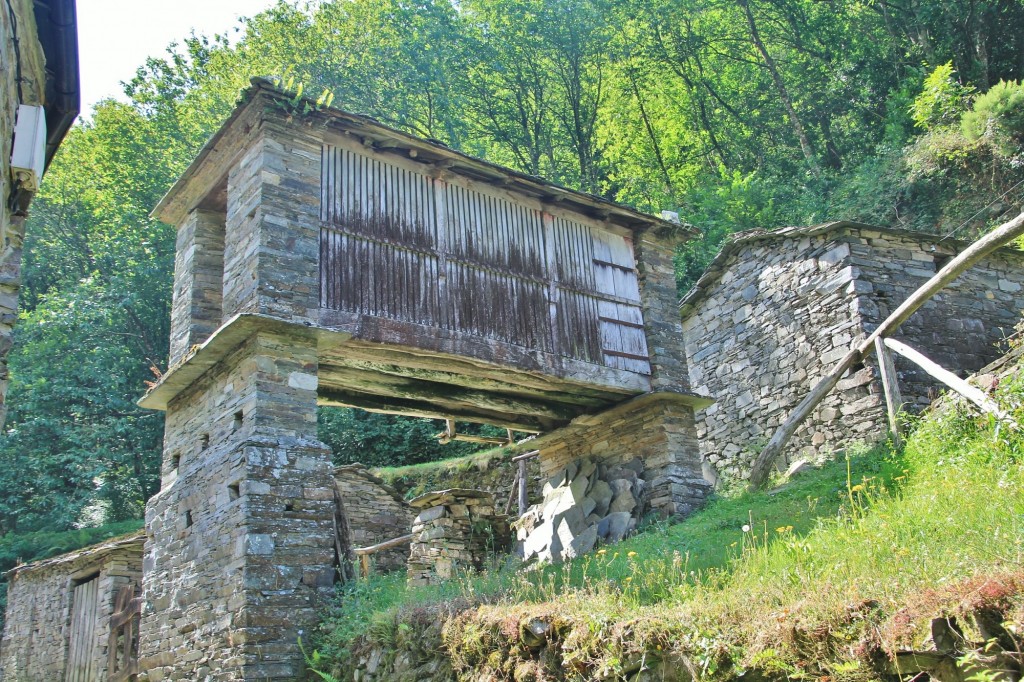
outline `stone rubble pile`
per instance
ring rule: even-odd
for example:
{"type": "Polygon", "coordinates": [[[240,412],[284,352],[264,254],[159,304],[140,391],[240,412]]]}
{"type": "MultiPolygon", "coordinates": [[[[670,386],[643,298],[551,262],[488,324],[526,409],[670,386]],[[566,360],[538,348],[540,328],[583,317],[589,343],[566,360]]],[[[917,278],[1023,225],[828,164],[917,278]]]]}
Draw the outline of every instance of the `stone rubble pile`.
{"type": "Polygon", "coordinates": [[[464,489],[452,489],[426,493],[412,500],[409,504],[420,511],[412,524],[413,537],[407,567],[407,583],[412,586],[434,584],[453,577],[460,571],[483,569],[489,557],[507,552],[511,543],[511,535],[507,516],[496,513],[493,494],[484,491],[464,489]]]}
{"type": "Polygon", "coordinates": [[[526,562],[535,560],[556,563],[580,556],[594,549],[596,543],[616,543],[637,526],[642,510],[642,501],[646,483],[640,476],[645,467],[639,457],[620,464],[608,465],[585,458],[571,463],[554,474],[544,485],[543,502],[533,506],[518,520],[512,523],[517,532],[517,553],[526,562]]]}

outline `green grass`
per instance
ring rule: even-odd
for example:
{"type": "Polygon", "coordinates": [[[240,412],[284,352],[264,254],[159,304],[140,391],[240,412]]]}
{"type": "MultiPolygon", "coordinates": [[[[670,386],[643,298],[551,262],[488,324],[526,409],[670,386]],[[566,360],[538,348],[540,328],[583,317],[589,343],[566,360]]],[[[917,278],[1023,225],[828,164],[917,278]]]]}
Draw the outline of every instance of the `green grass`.
{"type": "MultiPolygon", "coordinates": [[[[705,675],[728,677],[753,667],[767,676],[828,676],[834,679],[869,679],[873,652],[923,645],[930,615],[956,611],[973,580],[1016,580],[1024,553],[1024,435],[957,410],[923,421],[901,454],[878,449],[808,474],[775,493],[745,494],[713,500],[703,511],[676,525],[651,524],[638,536],[568,564],[523,573],[502,567],[432,588],[406,589],[402,575],[372,578],[347,588],[325,621],[318,646],[337,670],[344,666],[347,652],[370,641],[385,641],[414,614],[433,607],[444,624],[445,654],[455,669],[509,676],[513,667],[535,665],[516,640],[514,623],[537,617],[559,624],[559,666],[568,666],[584,677],[617,670],[638,658],[696,661],[705,675]]],[[[1024,422],[1020,386],[1005,387],[999,399],[1024,422]]]]}

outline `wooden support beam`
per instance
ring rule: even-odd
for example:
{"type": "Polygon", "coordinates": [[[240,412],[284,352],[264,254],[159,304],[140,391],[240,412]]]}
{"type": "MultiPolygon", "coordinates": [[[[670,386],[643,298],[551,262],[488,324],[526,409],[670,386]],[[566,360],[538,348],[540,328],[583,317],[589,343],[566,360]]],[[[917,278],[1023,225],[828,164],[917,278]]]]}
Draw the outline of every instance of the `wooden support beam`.
{"type": "Polygon", "coordinates": [[[973,386],[928,358],[920,352],[905,344],[887,337],[883,342],[886,348],[891,350],[911,361],[925,371],[928,375],[941,382],[961,395],[979,408],[982,412],[990,414],[1007,423],[1016,426],[1016,422],[981,390],[973,386]]]}
{"type": "Polygon", "coordinates": [[[819,381],[780,426],[752,465],[749,483],[750,489],[756,489],[764,484],[776,459],[797,429],[816,407],[831,391],[846,372],[873,350],[875,338],[885,338],[893,333],[912,315],[932,297],[965,271],[997,249],[1006,245],[1024,233],[1024,212],[1000,226],[970,246],[950,262],[909,297],[870,335],[842,358],[832,371],[819,381]]]}
{"type": "Polygon", "coordinates": [[[567,422],[585,411],[573,406],[522,397],[514,394],[503,394],[466,388],[394,375],[387,375],[348,367],[320,366],[320,385],[329,390],[370,394],[382,397],[410,400],[436,405],[439,412],[449,411],[453,415],[470,412],[477,409],[485,411],[527,416],[554,422],[567,422]]]}
{"type": "Polygon", "coordinates": [[[528,433],[538,433],[548,431],[563,425],[563,422],[554,422],[526,416],[479,409],[468,411],[457,409],[448,409],[435,404],[421,401],[382,396],[368,393],[320,389],[318,393],[318,405],[357,408],[372,412],[435,419],[455,419],[468,422],[494,425],[528,433]]]}
{"type": "Polygon", "coordinates": [[[899,414],[903,408],[903,402],[899,387],[897,375],[891,352],[885,347],[884,340],[880,338],[875,338],[875,351],[878,358],[880,377],[883,387],[887,410],[890,431],[894,445],[898,448],[902,446],[901,426],[899,422],[899,414]]]}

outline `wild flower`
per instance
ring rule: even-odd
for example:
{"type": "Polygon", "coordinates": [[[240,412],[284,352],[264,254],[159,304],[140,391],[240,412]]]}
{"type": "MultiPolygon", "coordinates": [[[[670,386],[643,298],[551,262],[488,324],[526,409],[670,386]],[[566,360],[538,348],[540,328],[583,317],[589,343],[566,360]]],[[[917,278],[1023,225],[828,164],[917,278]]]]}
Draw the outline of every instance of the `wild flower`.
{"type": "Polygon", "coordinates": [[[752,527],[748,524],[744,524],[742,527],[742,532],[746,533],[750,532],[751,528],[752,527]]]}

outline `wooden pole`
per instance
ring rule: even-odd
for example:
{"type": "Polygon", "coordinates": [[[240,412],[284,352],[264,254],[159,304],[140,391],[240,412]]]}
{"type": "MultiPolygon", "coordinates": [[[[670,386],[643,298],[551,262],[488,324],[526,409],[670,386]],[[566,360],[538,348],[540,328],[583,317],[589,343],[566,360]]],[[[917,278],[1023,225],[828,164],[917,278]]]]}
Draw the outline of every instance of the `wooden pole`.
{"type": "Polygon", "coordinates": [[[934,378],[940,381],[974,404],[981,410],[1015,426],[1016,422],[982,391],[966,382],[909,346],[896,340],[886,338],[883,343],[886,347],[913,362],[934,378]]]}
{"type": "Polygon", "coordinates": [[[869,336],[840,360],[834,369],[817,383],[778,429],[752,465],[749,485],[750,489],[758,489],[767,479],[772,465],[799,426],[853,365],[860,361],[873,349],[876,338],[884,338],[896,331],[906,320],[932,297],[960,275],[992,252],[1024,234],[1024,212],[1000,226],[971,245],[949,263],[910,296],[869,336]]]}
{"type": "Polygon", "coordinates": [[[902,445],[901,430],[899,420],[899,414],[903,407],[903,402],[899,387],[897,375],[891,351],[885,347],[884,339],[875,338],[875,351],[878,358],[879,367],[887,409],[890,432],[892,436],[893,443],[897,448],[902,445]]]}
{"type": "Polygon", "coordinates": [[[518,507],[519,517],[521,517],[526,513],[528,506],[527,468],[527,459],[520,459],[518,462],[518,507]]]}

